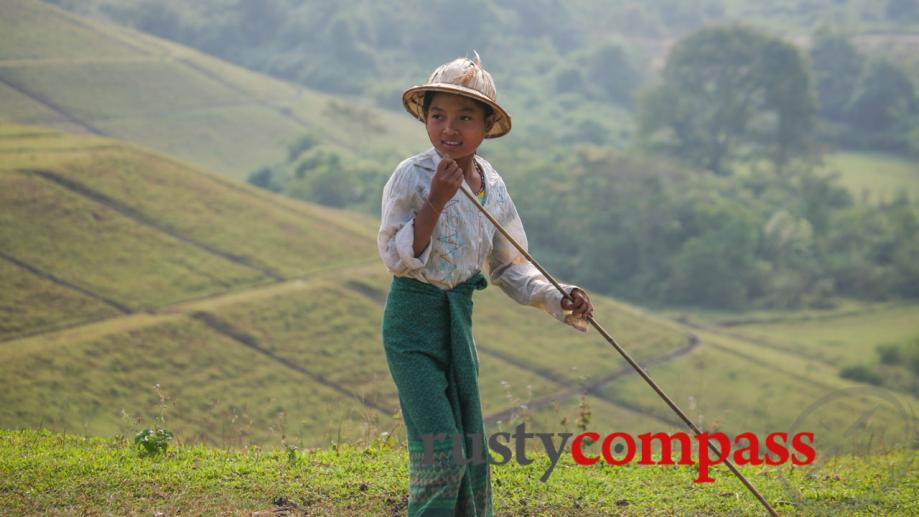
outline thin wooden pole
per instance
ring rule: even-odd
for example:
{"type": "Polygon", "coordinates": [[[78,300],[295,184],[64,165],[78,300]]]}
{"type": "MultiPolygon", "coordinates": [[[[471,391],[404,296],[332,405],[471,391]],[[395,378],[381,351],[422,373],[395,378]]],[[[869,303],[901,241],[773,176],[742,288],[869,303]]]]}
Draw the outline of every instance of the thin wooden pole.
{"type": "MultiPolygon", "coordinates": [[[[659,386],[647,373],[592,316],[587,316],[588,321],[606,340],[613,347],[696,435],[702,434],[701,430],[659,386]]],[[[564,290],[559,282],[534,259],[524,247],[520,245],[484,207],[466,186],[464,182],[459,188],[466,196],[511,244],[559,290],[566,299],[573,300],[569,294],[564,290]]],[[[723,462],[731,471],[765,508],[774,517],[779,515],[764,497],[727,457],[723,462]]],[[[720,458],[722,453],[711,441],[707,441],[708,447],[720,458]]]]}

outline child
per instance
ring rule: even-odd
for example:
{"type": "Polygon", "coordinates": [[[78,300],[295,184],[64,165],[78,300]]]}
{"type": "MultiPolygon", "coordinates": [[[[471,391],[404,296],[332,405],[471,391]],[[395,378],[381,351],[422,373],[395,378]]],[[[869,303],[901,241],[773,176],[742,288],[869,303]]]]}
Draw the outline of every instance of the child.
{"type": "Polygon", "coordinates": [[[473,453],[487,455],[477,381],[478,362],[471,330],[472,292],[487,285],[480,269],[487,260],[491,281],[517,302],[541,308],[583,332],[593,308],[585,291],[565,285],[574,302],[567,299],[531,265],[458,189],[470,188],[479,201],[524,248],[527,241],[520,218],[501,178],[491,165],[475,153],[484,138],[500,137],[511,130],[511,116],[497,103],[494,82],[477,59],[457,59],[436,69],[425,84],[405,90],[402,101],[408,111],[425,123],[432,148],[400,163],[384,187],[378,248],[385,265],[394,275],[384,311],[382,334],[388,364],[399,393],[400,404],[406,425],[410,459],[409,515],[491,515],[491,491],[487,461],[454,461],[454,437],[465,459],[473,453]]]}

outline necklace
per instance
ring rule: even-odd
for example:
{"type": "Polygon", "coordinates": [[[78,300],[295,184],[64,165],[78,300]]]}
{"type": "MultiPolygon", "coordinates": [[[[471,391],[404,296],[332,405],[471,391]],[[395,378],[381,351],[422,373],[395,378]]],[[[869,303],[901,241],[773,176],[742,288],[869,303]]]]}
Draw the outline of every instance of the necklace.
{"type": "Polygon", "coordinates": [[[480,188],[476,195],[480,203],[484,205],[486,197],[486,191],[485,193],[486,185],[484,172],[480,165],[474,160],[473,161],[480,178],[480,188]]]}
{"type": "Polygon", "coordinates": [[[479,190],[476,194],[476,196],[479,200],[479,203],[483,205],[485,204],[485,173],[482,169],[478,162],[474,162],[476,170],[479,172],[479,190]]]}

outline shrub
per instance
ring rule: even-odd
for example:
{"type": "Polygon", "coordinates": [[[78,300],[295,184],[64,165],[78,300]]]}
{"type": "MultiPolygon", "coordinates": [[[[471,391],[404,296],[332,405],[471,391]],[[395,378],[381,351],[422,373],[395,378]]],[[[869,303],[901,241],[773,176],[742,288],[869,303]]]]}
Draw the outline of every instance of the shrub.
{"type": "Polygon", "coordinates": [[[894,344],[888,344],[886,345],[880,345],[876,347],[876,349],[882,363],[888,365],[894,365],[901,361],[901,356],[899,347],[894,344]]]}
{"type": "Polygon", "coordinates": [[[296,140],[288,145],[288,162],[293,162],[304,152],[316,146],[319,142],[315,136],[308,134],[306,134],[301,136],[296,140]]]}
{"type": "Polygon", "coordinates": [[[874,385],[881,385],[881,377],[867,365],[861,364],[844,367],[840,372],[840,377],[847,379],[874,385]]]}
{"type": "Polygon", "coordinates": [[[165,453],[168,447],[168,443],[173,440],[174,434],[169,430],[157,428],[153,429],[148,428],[138,432],[135,436],[135,444],[142,454],[153,456],[160,454],[165,453]]]}
{"type": "Polygon", "coordinates": [[[262,167],[257,170],[252,172],[247,179],[248,183],[263,189],[275,192],[279,192],[283,189],[277,178],[278,175],[269,167],[262,167]]]}

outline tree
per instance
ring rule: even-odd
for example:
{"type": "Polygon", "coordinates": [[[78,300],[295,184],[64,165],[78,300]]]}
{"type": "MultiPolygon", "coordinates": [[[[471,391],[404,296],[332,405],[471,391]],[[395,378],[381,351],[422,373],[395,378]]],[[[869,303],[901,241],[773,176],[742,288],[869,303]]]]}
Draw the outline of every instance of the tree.
{"type": "Polygon", "coordinates": [[[289,8],[280,0],[239,0],[234,10],[238,12],[238,21],[235,29],[238,33],[241,43],[240,47],[247,48],[264,44],[274,37],[287,19],[286,13],[289,8]]]}
{"type": "Polygon", "coordinates": [[[249,174],[247,179],[248,183],[267,190],[278,192],[279,188],[274,184],[274,171],[269,167],[264,167],[264,166],[249,174]]]}
{"type": "Polygon", "coordinates": [[[820,102],[820,114],[831,120],[842,121],[845,116],[847,106],[854,92],[863,63],[863,59],[857,50],[845,36],[826,30],[819,30],[814,37],[814,42],[810,52],[815,81],[820,102]]]}
{"type": "Polygon", "coordinates": [[[638,75],[627,54],[621,45],[614,44],[606,44],[596,49],[587,61],[587,77],[591,83],[597,87],[603,99],[625,105],[631,104],[632,91],[638,82],[638,75]]]}
{"type": "Polygon", "coordinates": [[[679,42],[668,57],[663,73],[663,82],[643,97],[639,115],[640,133],[646,143],[664,149],[697,165],[721,174],[727,173],[731,161],[768,159],[780,170],[791,158],[808,153],[815,129],[816,105],[807,68],[795,46],[745,27],[733,26],[703,29],[679,42]]]}
{"type": "Polygon", "coordinates": [[[137,6],[134,16],[134,26],[138,29],[144,32],[148,32],[167,39],[181,40],[182,27],[180,16],[171,8],[159,2],[151,1],[147,0],[137,6]]]}
{"type": "Polygon", "coordinates": [[[903,22],[908,22],[916,20],[919,16],[919,1],[915,0],[887,0],[886,11],[888,19],[903,22]]]}
{"type": "Polygon", "coordinates": [[[319,144],[319,139],[315,136],[311,134],[304,134],[299,137],[288,145],[288,162],[294,162],[303,153],[315,147],[319,144]]]}
{"type": "Polygon", "coordinates": [[[847,121],[860,133],[862,145],[885,148],[892,150],[906,150],[909,145],[908,139],[913,121],[913,115],[917,109],[917,100],[914,88],[910,80],[902,70],[886,60],[873,61],[863,70],[847,109],[847,121]]]}

